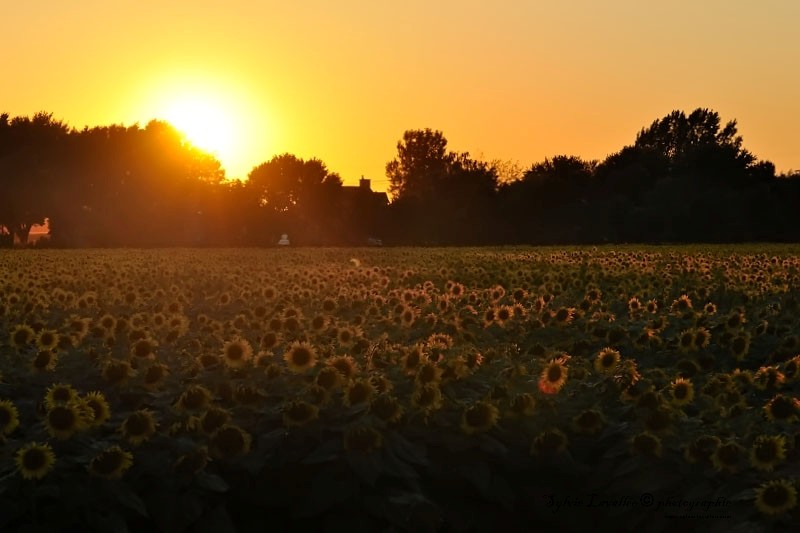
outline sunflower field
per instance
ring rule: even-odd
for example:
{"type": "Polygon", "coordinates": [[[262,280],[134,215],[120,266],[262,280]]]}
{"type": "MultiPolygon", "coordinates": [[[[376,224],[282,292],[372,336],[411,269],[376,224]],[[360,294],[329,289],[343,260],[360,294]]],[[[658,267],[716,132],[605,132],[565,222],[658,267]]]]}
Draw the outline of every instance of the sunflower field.
{"type": "Polygon", "coordinates": [[[800,250],[796,247],[632,247],[567,248],[116,250],[24,250],[0,252],[0,531],[256,531],[311,527],[326,531],[385,531],[578,530],[609,524],[621,530],[787,531],[800,529],[800,250]]]}

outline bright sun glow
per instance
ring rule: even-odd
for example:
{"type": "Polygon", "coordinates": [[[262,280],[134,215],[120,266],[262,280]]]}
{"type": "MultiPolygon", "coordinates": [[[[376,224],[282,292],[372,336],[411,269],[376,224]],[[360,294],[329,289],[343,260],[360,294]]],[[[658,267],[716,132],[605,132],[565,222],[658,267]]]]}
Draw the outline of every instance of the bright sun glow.
{"type": "Polygon", "coordinates": [[[235,117],[219,103],[206,97],[187,96],[168,105],[164,113],[164,119],[180,130],[193,145],[218,157],[225,158],[230,154],[235,145],[237,128],[234,123],[235,117]]]}
{"type": "Polygon", "coordinates": [[[167,121],[182,133],[188,141],[198,148],[215,156],[221,163],[228,179],[243,179],[254,166],[269,158],[274,143],[272,137],[276,119],[262,96],[257,96],[242,83],[236,73],[221,71],[211,74],[201,70],[186,67],[168,72],[156,72],[137,89],[136,103],[131,112],[141,121],[156,119],[167,121]]]}

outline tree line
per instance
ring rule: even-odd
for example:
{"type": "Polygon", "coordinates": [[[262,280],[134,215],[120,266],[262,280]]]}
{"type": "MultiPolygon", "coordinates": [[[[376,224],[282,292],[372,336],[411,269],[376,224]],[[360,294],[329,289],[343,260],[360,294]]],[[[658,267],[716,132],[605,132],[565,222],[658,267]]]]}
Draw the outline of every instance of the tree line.
{"type": "Polygon", "coordinates": [[[699,108],[690,113],[675,111],[639,131],[633,143],[599,161],[587,161],[575,156],[560,155],[538,162],[523,170],[503,161],[487,162],[450,150],[441,130],[407,130],[397,145],[397,156],[385,166],[392,199],[372,191],[366,179],[357,187],[345,187],[340,176],[318,159],[303,160],[291,154],[277,155],[253,168],[245,181],[227,180],[218,159],[192,146],[173,126],[161,121],[127,127],[115,125],[75,130],[45,112],[29,117],[0,116],[0,237],[7,245],[27,243],[31,226],[48,221],[51,246],[73,247],[138,246],[259,246],[275,244],[283,233],[289,234],[294,245],[359,245],[376,236],[388,244],[415,245],[558,244],[614,243],[800,241],[800,172],[777,174],[772,162],[759,160],[744,147],[734,120],[723,124],[717,112],[699,108]]]}

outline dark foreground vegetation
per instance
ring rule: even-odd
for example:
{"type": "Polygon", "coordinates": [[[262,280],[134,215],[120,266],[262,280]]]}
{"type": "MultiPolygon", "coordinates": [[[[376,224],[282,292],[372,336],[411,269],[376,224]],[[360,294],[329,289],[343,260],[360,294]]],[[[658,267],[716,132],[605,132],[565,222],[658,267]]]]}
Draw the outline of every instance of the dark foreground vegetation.
{"type": "Polygon", "coordinates": [[[594,528],[630,531],[797,531],[800,526],[800,430],[800,250],[796,246],[753,247],[420,249],[34,250],[23,253],[0,251],[0,460],[0,531],[254,531],[314,529],[324,531],[585,531],[594,528]]]}

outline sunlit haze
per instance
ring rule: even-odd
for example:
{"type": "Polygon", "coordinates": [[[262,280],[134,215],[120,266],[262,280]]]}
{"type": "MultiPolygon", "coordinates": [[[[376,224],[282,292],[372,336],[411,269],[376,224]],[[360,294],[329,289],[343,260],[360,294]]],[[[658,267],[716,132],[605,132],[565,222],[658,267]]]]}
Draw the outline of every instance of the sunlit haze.
{"type": "Polygon", "coordinates": [[[800,168],[796,130],[800,121],[800,50],[796,35],[800,3],[794,0],[697,0],[656,3],[631,0],[543,2],[535,1],[308,1],[304,2],[179,0],[168,2],[140,0],[62,2],[54,0],[3,3],[0,111],[16,116],[46,111],[74,127],[144,123],[158,117],[174,122],[196,144],[217,154],[229,177],[244,178],[254,166],[287,151],[303,158],[318,157],[350,185],[363,175],[373,180],[374,189],[386,189],[385,164],[396,154],[396,144],[405,130],[429,127],[443,131],[452,150],[470,152],[474,157],[516,161],[524,167],[560,153],[598,160],[632,142],[638,130],[675,109],[712,108],[726,121],[736,119],[746,148],[760,158],[773,161],[779,172],[800,168]]]}

